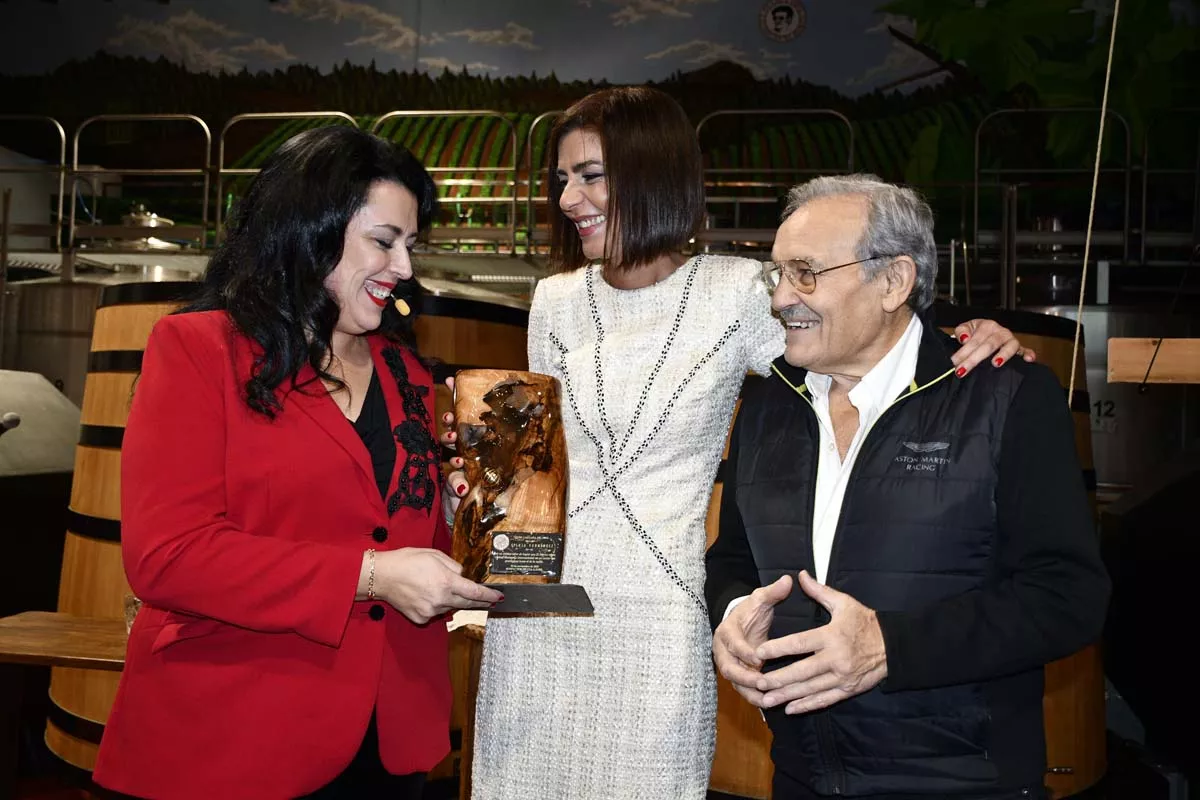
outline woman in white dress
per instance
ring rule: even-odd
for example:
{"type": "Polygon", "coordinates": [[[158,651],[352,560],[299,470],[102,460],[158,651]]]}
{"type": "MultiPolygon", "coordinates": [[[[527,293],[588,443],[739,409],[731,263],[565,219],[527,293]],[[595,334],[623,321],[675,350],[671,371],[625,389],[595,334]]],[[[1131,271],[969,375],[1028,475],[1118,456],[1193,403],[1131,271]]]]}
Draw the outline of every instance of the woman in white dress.
{"type": "MultiPolygon", "coordinates": [[[[703,601],[706,510],[737,396],[748,369],[764,374],[783,348],[784,330],[772,315],[759,261],[716,255],[683,256],[682,251],[704,220],[702,159],[693,126],[671,97],[649,88],[618,88],[592,93],[563,114],[550,136],[550,196],[563,212],[552,221],[552,255],[561,272],[538,284],[528,318],[529,369],[557,377],[561,384],[569,460],[570,491],[563,582],[584,585],[595,605],[594,618],[489,619],[479,682],[472,780],[474,800],[692,800],[706,795],[714,744],[716,700],[709,624],[703,601]]],[[[956,332],[970,337],[956,359],[967,369],[994,353],[1006,360],[1020,349],[1010,332],[990,321],[973,321],[956,332]]]]}

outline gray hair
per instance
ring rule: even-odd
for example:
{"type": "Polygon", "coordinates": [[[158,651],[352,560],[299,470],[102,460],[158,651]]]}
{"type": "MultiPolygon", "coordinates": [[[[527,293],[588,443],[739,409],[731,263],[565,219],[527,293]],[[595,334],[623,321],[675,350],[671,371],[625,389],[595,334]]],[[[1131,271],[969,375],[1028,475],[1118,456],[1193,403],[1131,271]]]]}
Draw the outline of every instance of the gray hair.
{"type": "MultiPolygon", "coordinates": [[[[933,231],[934,221],[932,210],[926,201],[914,190],[887,183],[872,174],[860,174],[821,176],[794,187],[789,191],[782,219],[786,220],[803,205],[817,198],[856,195],[865,197],[869,204],[868,217],[864,233],[856,247],[856,258],[867,259],[874,255],[908,255],[916,265],[915,283],[907,304],[918,313],[929,307],[934,300],[937,271],[937,254],[933,231]]],[[[887,267],[887,260],[874,259],[863,264],[864,276],[872,281],[887,267]]]]}

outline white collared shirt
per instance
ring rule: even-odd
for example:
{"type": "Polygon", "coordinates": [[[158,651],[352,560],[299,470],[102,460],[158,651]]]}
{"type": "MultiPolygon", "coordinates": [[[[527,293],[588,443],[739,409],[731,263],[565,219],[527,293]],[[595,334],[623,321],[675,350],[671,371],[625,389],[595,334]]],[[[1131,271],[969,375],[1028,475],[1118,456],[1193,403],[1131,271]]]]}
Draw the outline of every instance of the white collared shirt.
{"type": "Polygon", "coordinates": [[[848,482],[865,437],[885,409],[909,388],[914,378],[922,333],[922,324],[915,314],[900,339],[876,365],[869,370],[849,392],[848,399],[858,413],[859,425],[843,459],[839,455],[829,407],[829,396],[832,380],[829,376],[808,372],[805,381],[818,419],[820,436],[812,531],[815,577],[820,583],[825,583],[834,539],[848,482]]]}
{"type": "MultiPolygon", "coordinates": [[[[825,583],[834,539],[849,478],[865,437],[879,417],[913,383],[923,329],[920,319],[914,314],[904,333],[883,358],[870,369],[849,393],[849,400],[859,413],[859,425],[843,461],[838,452],[829,407],[829,391],[833,378],[808,371],[805,381],[817,416],[820,437],[812,532],[813,554],[817,581],[825,583]]],[[[731,600],[724,612],[725,616],[746,597],[731,600]]]]}

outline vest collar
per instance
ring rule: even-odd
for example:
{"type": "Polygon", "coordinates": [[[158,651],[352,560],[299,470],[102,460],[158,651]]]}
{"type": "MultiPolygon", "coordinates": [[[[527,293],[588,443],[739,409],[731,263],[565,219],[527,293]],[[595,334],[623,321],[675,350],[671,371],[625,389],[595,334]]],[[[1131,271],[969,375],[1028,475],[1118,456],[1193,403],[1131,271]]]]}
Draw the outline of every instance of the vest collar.
{"type": "MultiPolygon", "coordinates": [[[[922,387],[936,381],[954,369],[951,356],[958,346],[953,337],[934,327],[927,315],[921,315],[922,333],[914,379],[915,387],[910,388],[922,387]]],[[[808,370],[788,363],[782,355],[772,362],[772,371],[799,392],[807,394],[805,383],[808,370]]]]}

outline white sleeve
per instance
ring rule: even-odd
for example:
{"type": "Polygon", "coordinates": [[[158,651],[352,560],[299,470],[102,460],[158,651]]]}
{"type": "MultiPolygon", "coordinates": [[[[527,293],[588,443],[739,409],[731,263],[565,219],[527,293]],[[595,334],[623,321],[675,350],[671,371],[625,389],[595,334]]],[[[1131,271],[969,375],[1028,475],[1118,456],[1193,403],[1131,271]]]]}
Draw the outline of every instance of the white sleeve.
{"type": "Polygon", "coordinates": [[[746,600],[749,599],[749,595],[743,595],[743,596],[732,599],[728,604],[723,614],[722,621],[728,618],[729,614],[735,609],[737,605],[746,600]]]}
{"type": "Polygon", "coordinates": [[[555,351],[550,338],[551,331],[550,318],[552,301],[548,297],[549,293],[545,281],[537,283],[530,306],[527,329],[527,357],[529,371],[561,378],[554,355],[555,351]]]}
{"type": "Polygon", "coordinates": [[[780,320],[771,311],[771,296],[765,284],[755,270],[747,285],[742,288],[742,319],[745,325],[743,338],[747,369],[763,376],[769,375],[771,363],[783,353],[785,342],[785,330],[780,320]]]}

